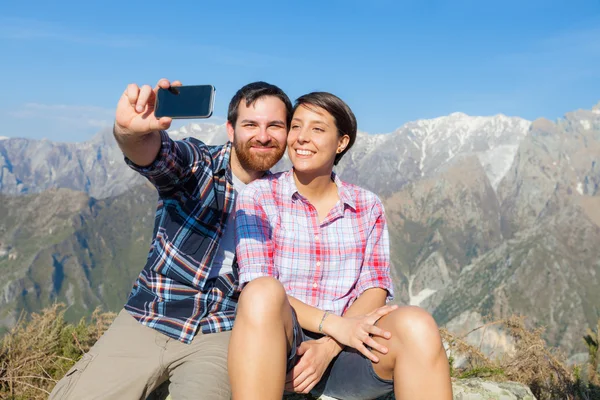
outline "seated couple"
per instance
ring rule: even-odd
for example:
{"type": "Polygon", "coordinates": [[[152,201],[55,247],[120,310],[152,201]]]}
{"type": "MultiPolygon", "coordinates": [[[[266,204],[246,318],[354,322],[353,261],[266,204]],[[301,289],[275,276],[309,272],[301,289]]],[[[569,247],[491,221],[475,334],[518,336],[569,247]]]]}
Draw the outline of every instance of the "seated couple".
{"type": "MultiPolygon", "coordinates": [[[[172,120],[153,116],[156,87],[129,85],[118,104],[114,133],[129,165],[154,183],[160,195],[152,245],[147,262],[135,284],[123,311],[93,348],[59,381],[50,398],[62,399],[143,399],[167,378],[172,399],[280,399],[284,391],[322,394],[341,399],[371,399],[393,391],[398,399],[452,399],[449,368],[437,326],[429,314],[420,308],[385,305],[392,295],[388,234],[382,204],[373,193],[343,182],[332,170],[356,140],[357,124],[352,111],[340,98],[322,91],[301,96],[293,107],[285,93],[275,86],[258,81],[241,88],[229,103],[227,129],[230,141],[222,146],[208,146],[193,138],[174,142],[165,132],[172,120]],[[282,156],[286,143],[293,170],[276,174],[266,173],[282,156]]],[[[162,79],[157,87],[169,87],[171,83],[162,79]]]]}

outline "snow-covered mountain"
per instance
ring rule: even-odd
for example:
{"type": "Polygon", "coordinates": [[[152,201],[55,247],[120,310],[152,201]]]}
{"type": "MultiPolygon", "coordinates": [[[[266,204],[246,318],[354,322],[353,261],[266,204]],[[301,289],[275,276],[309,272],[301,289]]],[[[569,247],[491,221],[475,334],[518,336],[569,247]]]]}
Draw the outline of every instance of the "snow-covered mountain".
{"type": "MultiPolygon", "coordinates": [[[[475,154],[480,160],[495,188],[510,166],[519,144],[527,132],[530,122],[522,119],[500,115],[489,117],[471,117],[459,112],[444,117],[407,123],[393,133],[373,135],[360,132],[354,148],[344,157],[337,170],[348,181],[362,185],[384,196],[395,192],[408,183],[433,175],[460,157],[475,154]]],[[[83,191],[99,199],[119,194],[136,184],[141,183],[141,179],[126,166],[110,130],[106,129],[98,133],[92,140],[82,143],[55,143],[45,140],[11,139],[0,141],[0,192],[10,194],[35,193],[55,187],[60,187],[83,191]]],[[[170,132],[173,138],[195,137],[209,144],[223,144],[227,139],[225,125],[193,123],[170,132]]],[[[275,169],[282,169],[290,166],[284,159],[275,169]]]]}
{"type": "Polygon", "coordinates": [[[460,113],[453,113],[448,116],[427,120],[421,120],[407,123],[392,133],[379,135],[361,135],[350,155],[349,160],[344,159],[340,164],[339,170],[346,179],[357,182],[382,195],[394,193],[408,183],[434,175],[464,156],[477,155],[495,189],[509,168],[520,143],[526,135],[531,123],[521,118],[499,115],[488,117],[475,117],[460,113]]]}

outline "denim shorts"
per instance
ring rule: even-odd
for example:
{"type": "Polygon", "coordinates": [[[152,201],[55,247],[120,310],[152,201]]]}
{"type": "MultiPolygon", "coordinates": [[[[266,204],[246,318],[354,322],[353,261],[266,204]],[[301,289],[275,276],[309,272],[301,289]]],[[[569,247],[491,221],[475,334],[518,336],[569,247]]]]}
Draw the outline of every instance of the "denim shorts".
{"type": "MultiPolygon", "coordinates": [[[[380,378],[373,369],[372,362],[355,349],[347,348],[342,351],[331,363],[320,381],[310,393],[316,397],[324,395],[337,399],[346,400],[365,400],[374,399],[387,394],[393,392],[393,381],[380,378]]],[[[303,341],[314,340],[322,336],[304,330],[300,327],[295,312],[293,312],[294,326],[294,340],[287,364],[288,373],[298,361],[297,349],[303,341]]]]}

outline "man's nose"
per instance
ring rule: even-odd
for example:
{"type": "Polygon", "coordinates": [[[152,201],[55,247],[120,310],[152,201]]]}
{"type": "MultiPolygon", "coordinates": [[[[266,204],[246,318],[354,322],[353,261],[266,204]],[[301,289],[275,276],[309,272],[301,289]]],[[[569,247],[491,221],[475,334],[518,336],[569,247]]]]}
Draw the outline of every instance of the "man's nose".
{"type": "Polygon", "coordinates": [[[271,141],[271,137],[269,133],[267,132],[267,128],[265,127],[261,127],[257,135],[256,136],[256,141],[262,144],[267,144],[271,141]]]}

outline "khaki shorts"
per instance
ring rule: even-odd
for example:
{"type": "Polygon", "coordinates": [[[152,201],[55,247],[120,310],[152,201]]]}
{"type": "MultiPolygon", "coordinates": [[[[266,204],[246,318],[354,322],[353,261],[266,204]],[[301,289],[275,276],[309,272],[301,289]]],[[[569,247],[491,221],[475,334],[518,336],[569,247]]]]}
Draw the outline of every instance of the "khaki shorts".
{"type": "Polygon", "coordinates": [[[122,310],[111,326],[83,358],[73,366],[58,383],[50,395],[50,399],[55,400],[145,399],[157,387],[166,380],[170,380],[169,390],[171,397],[178,400],[193,399],[231,399],[227,369],[227,354],[230,332],[207,334],[198,333],[191,344],[184,344],[138,322],[127,311],[122,310]]]}

